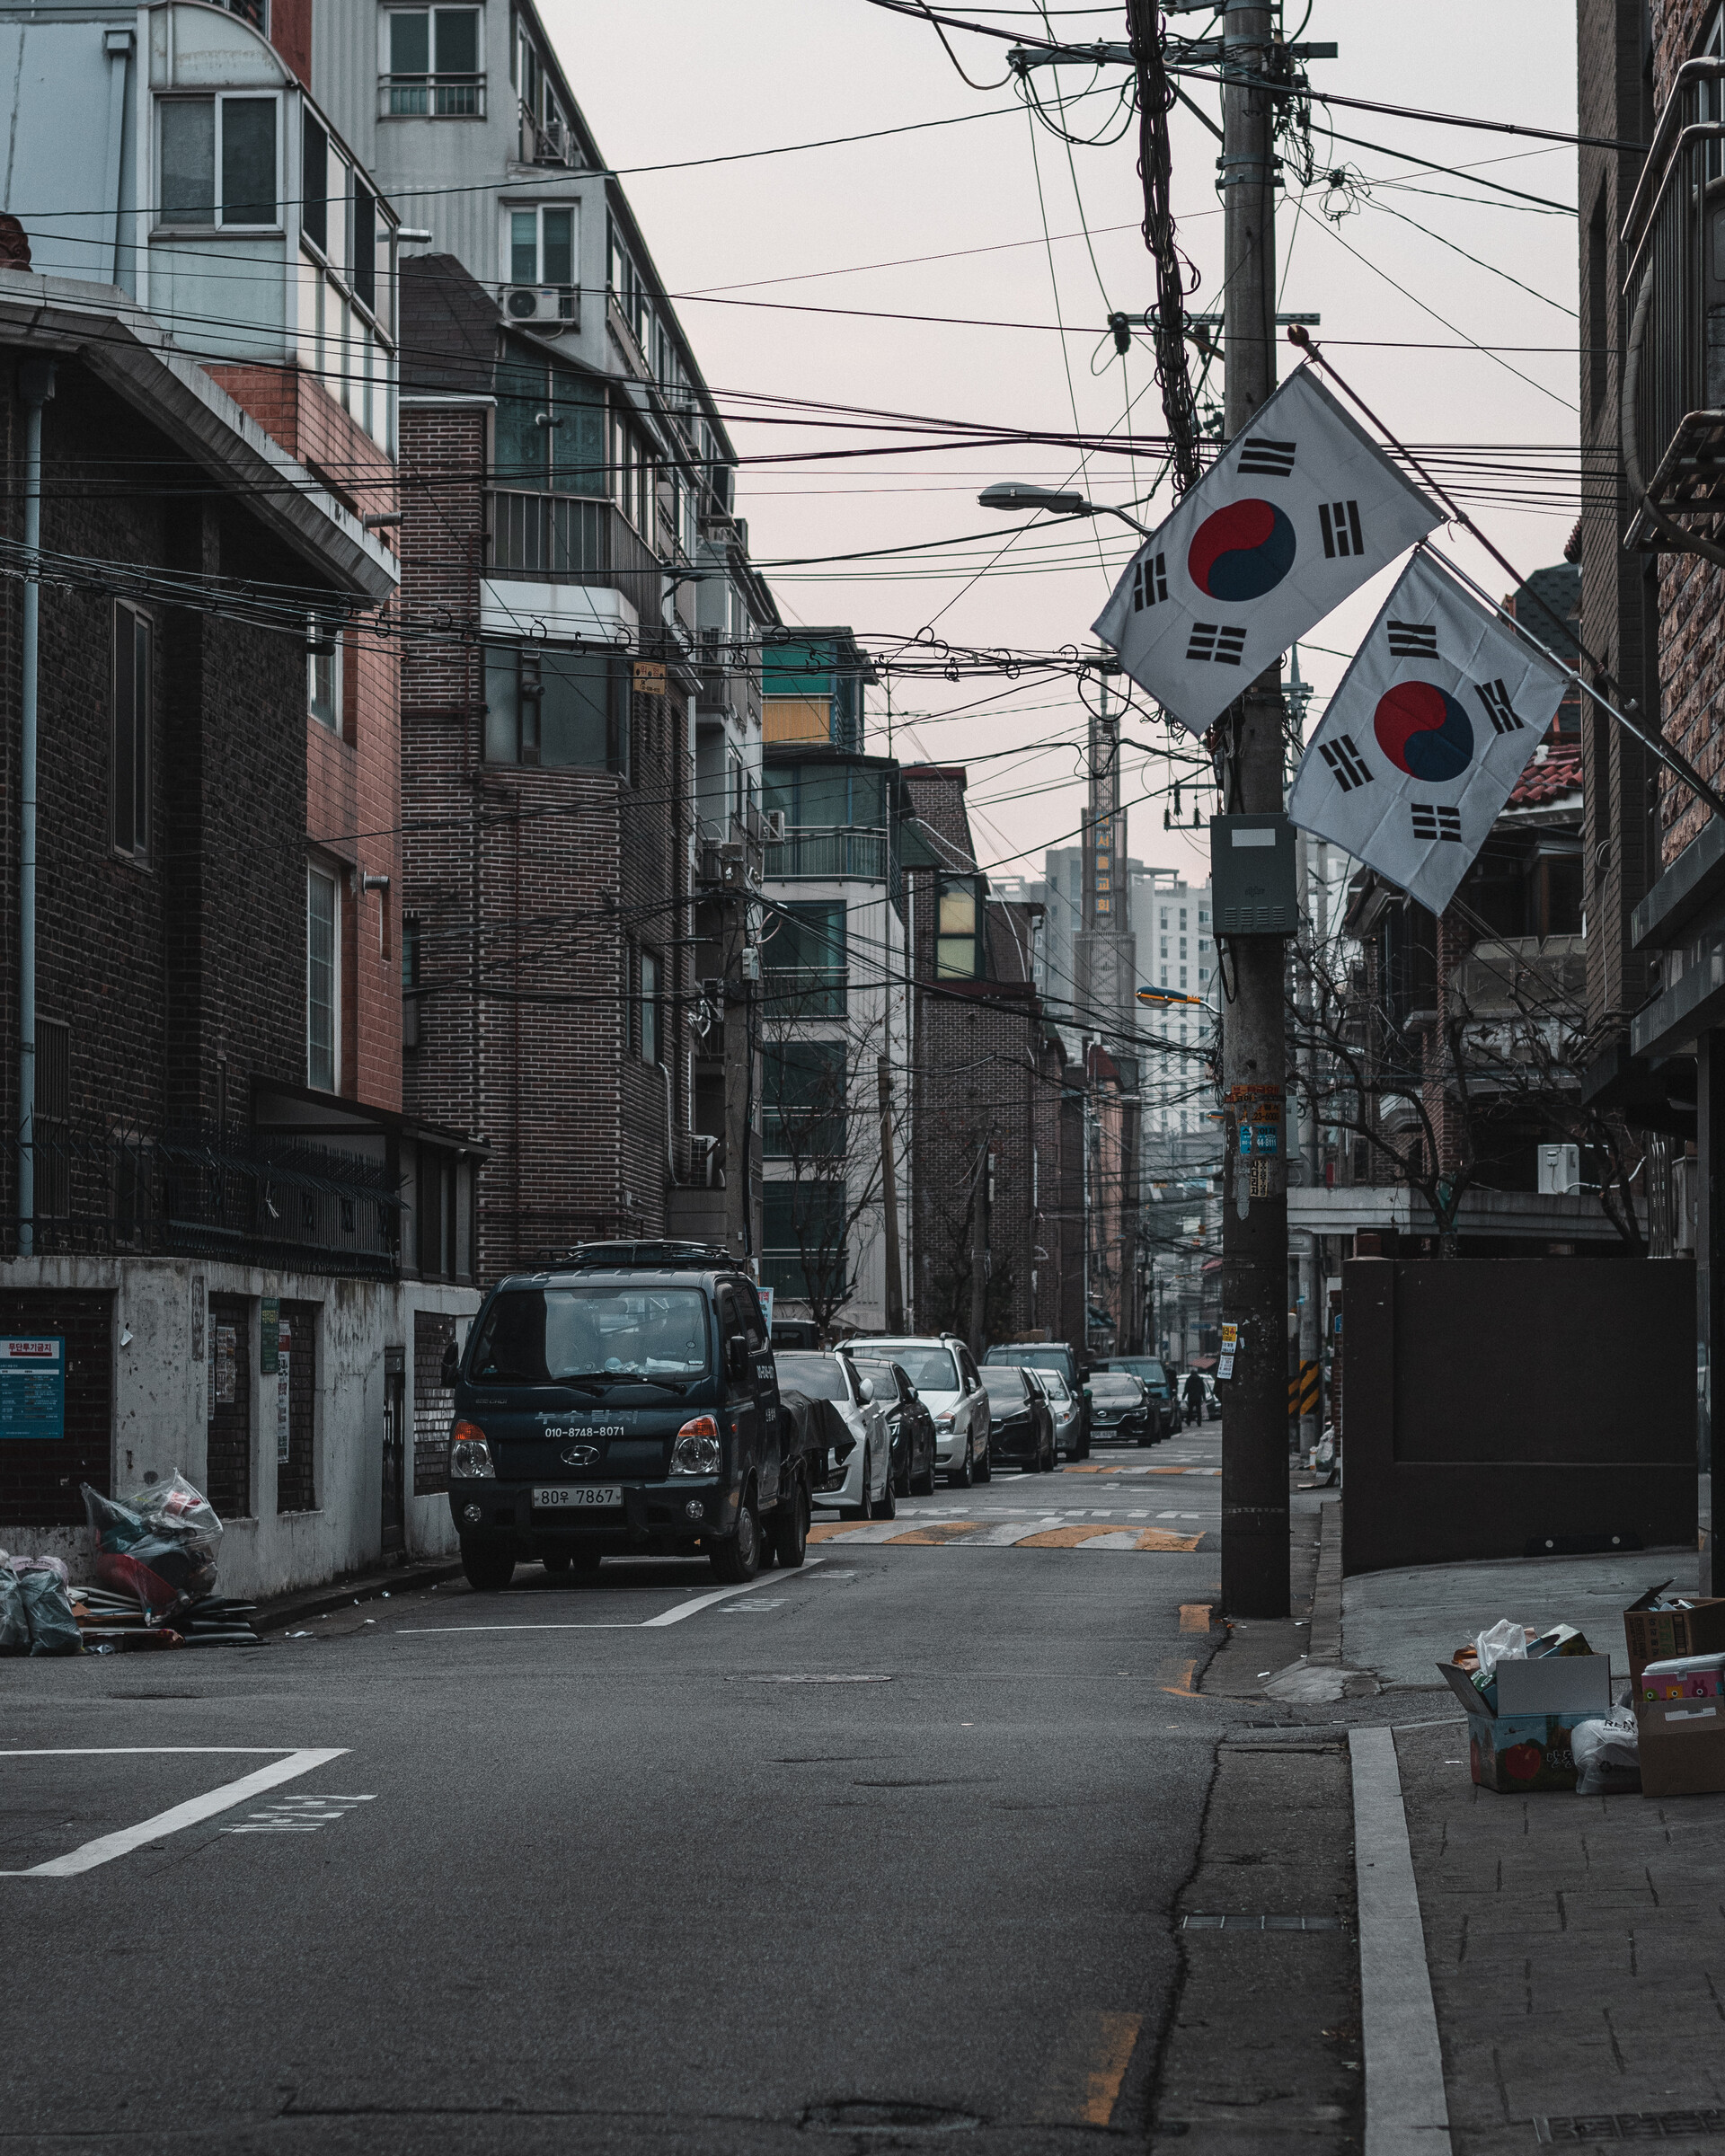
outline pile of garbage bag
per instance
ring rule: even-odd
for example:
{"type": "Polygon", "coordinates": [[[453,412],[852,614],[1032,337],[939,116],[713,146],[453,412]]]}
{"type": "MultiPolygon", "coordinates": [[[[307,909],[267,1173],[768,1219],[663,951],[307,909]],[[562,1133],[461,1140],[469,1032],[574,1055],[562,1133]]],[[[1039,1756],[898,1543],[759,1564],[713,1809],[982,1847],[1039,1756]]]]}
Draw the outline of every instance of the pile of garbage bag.
{"type": "Polygon", "coordinates": [[[206,1498],[179,1473],[117,1499],[82,1485],[87,1519],[96,1540],[93,1585],[76,1585],[59,1558],[0,1555],[0,1654],[60,1655],[258,1644],[258,1635],[247,1621],[257,1606],[214,1594],[222,1524],[206,1498]]]}

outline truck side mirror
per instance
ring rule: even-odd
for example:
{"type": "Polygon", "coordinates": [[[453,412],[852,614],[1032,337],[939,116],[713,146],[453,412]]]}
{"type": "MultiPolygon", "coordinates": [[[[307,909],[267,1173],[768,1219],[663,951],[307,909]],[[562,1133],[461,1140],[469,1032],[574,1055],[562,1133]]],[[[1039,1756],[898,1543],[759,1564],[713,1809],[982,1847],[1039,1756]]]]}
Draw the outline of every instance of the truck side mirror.
{"type": "Polygon", "coordinates": [[[459,1380],[460,1349],[453,1339],[445,1344],[440,1366],[440,1385],[447,1390],[453,1389],[459,1380]]]}
{"type": "Polygon", "coordinates": [[[747,1339],[741,1335],[733,1335],[727,1339],[725,1349],[725,1360],[727,1374],[733,1383],[743,1383],[748,1374],[749,1355],[747,1339]]]}

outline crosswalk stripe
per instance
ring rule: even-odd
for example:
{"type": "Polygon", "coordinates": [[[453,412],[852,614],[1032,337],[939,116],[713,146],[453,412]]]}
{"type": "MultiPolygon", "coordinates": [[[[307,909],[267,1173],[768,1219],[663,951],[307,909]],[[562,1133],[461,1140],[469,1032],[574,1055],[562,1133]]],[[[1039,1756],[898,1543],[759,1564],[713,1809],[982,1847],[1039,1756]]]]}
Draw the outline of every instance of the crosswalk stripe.
{"type": "Polygon", "coordinates": [[[1157,1528],[1108,1523],[1090,1524],[1063,1524],[1056,1515],[1040,1519],[1023,1518],[990,1527],[978,1521],[942,1522],[907,1530],[891,1522],[822,1523],[809,1529],[809,1542],[844,1542],[889,1546],[1009,1547],[1125,1550],[1142,1552],[1192,1552],[1204,1540],[1202,1529],[1193,1534],[1175,1534],[1157,1528]]]}

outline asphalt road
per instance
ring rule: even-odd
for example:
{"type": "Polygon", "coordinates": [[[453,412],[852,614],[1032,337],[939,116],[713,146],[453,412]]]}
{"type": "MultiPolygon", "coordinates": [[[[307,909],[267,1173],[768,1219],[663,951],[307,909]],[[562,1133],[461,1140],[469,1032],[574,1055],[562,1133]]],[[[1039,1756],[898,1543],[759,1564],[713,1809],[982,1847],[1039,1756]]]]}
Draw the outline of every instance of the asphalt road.
{"type": "Polygon", "coordinates": [[[702,1565],[607,1563],[596,1581],[571,1584],[525,1565],[502,1597],[450,1587],[363,1604],[253,1649],[7,1664],[0,1783],[0,1898],[10,1964],[0,2072],[0,2141],[8,2151],[439,2152],[650,2151],[669,2156],[910,2144],[947,2128],[1002,2156],[1141,2138],[1177,1960],[1168,1913],[1192,1865],[1223,1704],[1192,1692],[1209,1640],[1181,1612],[1216,1597],[1219,1433],[1214,1425],[1154,1449],[904,1505],[893,1524],[823,1538],[803,1569],[719,1595],[702,1565]]]}

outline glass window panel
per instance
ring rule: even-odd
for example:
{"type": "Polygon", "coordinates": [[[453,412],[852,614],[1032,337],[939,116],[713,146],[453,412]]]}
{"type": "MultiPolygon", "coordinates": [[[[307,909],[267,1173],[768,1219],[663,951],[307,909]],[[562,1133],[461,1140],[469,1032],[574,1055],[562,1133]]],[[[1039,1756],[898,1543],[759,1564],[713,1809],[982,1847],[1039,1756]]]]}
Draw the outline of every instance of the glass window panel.
{"type": "Polygon", "coordinates": [[[422,75],[429,72],[429,18],[426,13],[397,11],[390,16],[390,62],[392,73],[399,75],[422,75]]]}
{"type": "Polygon", "coordinates": [[[336,918],[335,879],[314,869],[308,872],[307,900],[307,1083],[314,1088],[333,1091],[335,1083],[336,918]]]}
{"type": "Polygon", "coordinates": [[[226,225],[273,225],[277,217],[276,179],[276,136],[277,105],[274,98],[228,98],[222,100],[222,222],[226,225]]]}
{"type": "Polygon", "coordinates": [[[161,222],[206,226],[215,222],[215,110],[213,99],[175,99],[164,102],[160,108],[161,153],[161,222]]]}
{"type": "Polygon", "coordinates": [[[353,181],[353,240],[351,261],[351,285],[356,296],[368,310],[376,308],[375,275],[377,213],[375,195],[356,171],[353,181]]]}
{"type": "Polygon", "coordinates": [[[510,282],[519,285],[530,285],[538,282],[537,214],[531,210],[517,210],[510,215],[510,282]]]}
{"type": "Polygon", "coordinates": [[[941,937],[937,939],[937,976],[948,978],[977,978],[978,975],[976,939],[971,934],[961,937],[941,937]]]}
{"type": "Polygon", "coordinates": [[[438,9],[436,14],[436,71],[441,75],[478,73],[478,12],[471,9],[438,9]]]}
{"type": "Polygon", "coordinates": [[[327,250],[328,137],[323,128],[307,113],[304,117],[303,134],[301,225],[304,235],[321,251],[327,250]]]}
{"type": "Polygon", "coordinates": [[[886,774],[880,772],[859,770],[854,773],[851,822],[857,826],[876,829],[885,828],[887,821],[885,804],[886,774]]]}
{"type": "Polygon", "coordinates": [[[542,281],[548,284],[569,285],[574,283],[572,229],[574,214],[569,209],[546,208],[542,213],[544,234],[542,281]]]}
{"type": "Polygon", "coordinates": [[[844,827],[850,822],[847,781],[849,774],[844,768],[823,768],[818,765],[804,765],[801,771],[801,798],[798,821],[804,826],[844,827]]]}
{"type": "Polygon", "coordinates": [[[641,961],[641,1049],[642,1060],[651,1065],[659,1063],[659,960],[651,954],[643,953],[641,961]]]}
{"type": "Polygon", "coordinates": [[[604,770],[611,767],[613,747],[613,664],[608,653],[545,652],[541,654],[540,762],[546,766],[578,767],[604,770]]]}
{"type": "Polygon", "coordinates": [[[974,886],[967,882],[944,884],[941,887],[938,906],[938,933],[943,937],[964,935],[974,936],[976,930],[976,895],[974,886]]]}
{"type": "Polygon", "coordinates": [[[484,755],[487,762],[515,763],[518,758],[519,726],[518,654],[513,647],[487,646],[484,656],[484,755]]]}
{"type": "Polygon", "coordinates": [[[562,425],[552,432],[550,454],[553,468],[553,485],[559,491],[603,498],[607,491],[604,467],[606,417],[603,389],[571,369],[553,364],[551,378],[552,394],[562,425]]]}
{"type": "Polygon", "coordinates": [[[545,408],[546,386],[544,367],[507,363],[500,366],[495,377],[498,400],[494,425],[494,475],[502,485],[543,488],[546,482],[549,429],[535,425],[535,415],[545,408]]]}

